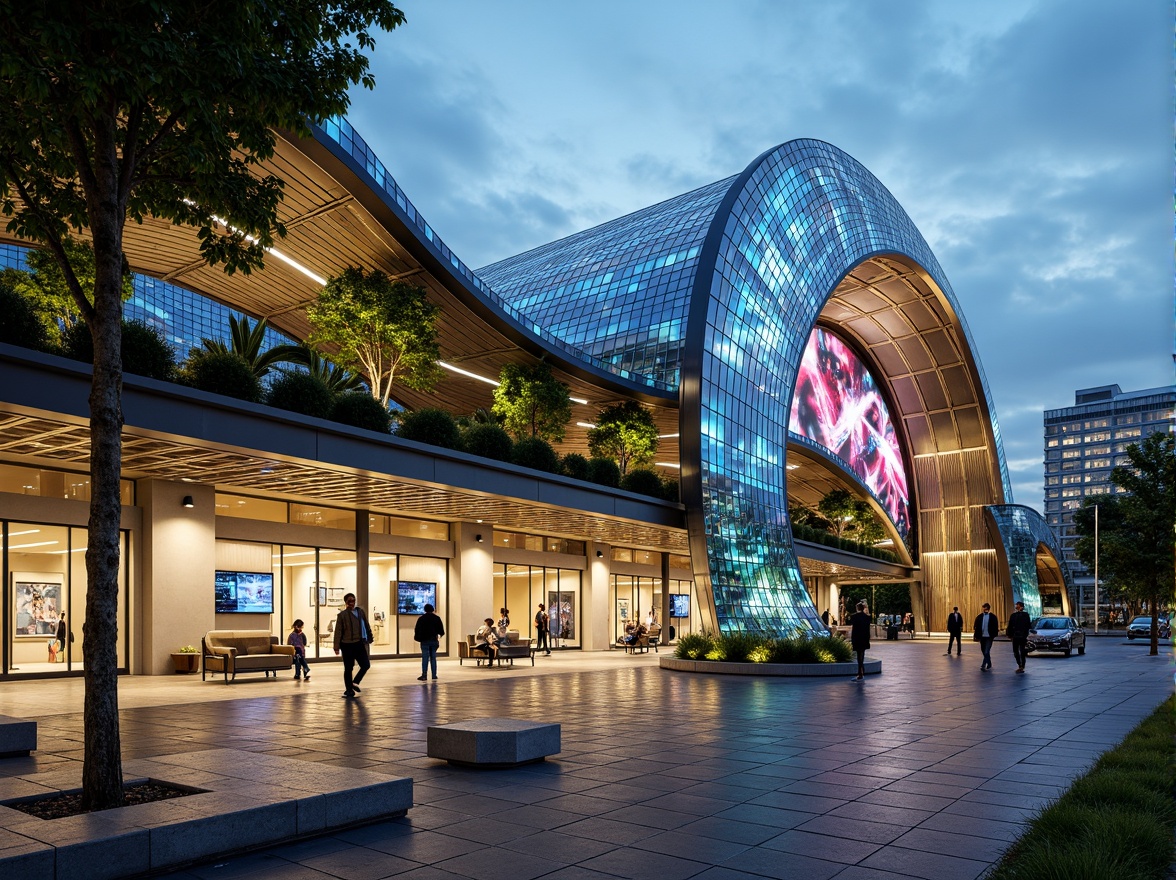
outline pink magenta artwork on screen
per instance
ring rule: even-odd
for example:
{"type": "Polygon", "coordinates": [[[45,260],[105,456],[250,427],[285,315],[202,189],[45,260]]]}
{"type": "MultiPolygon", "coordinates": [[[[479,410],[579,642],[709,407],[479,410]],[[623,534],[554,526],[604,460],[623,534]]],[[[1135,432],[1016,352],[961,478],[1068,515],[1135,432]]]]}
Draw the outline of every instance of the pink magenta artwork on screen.
{"type": "Polygon", "coordinates": [[[849,465],[852,470],[873,492],[903,536],[909,529],[908,485],[897,435],[886,405],[872,376],[858,357],[842,340],[818,327],[810,335],[799,371],[790,417],[790,430],[831,451],[849,465]]]}

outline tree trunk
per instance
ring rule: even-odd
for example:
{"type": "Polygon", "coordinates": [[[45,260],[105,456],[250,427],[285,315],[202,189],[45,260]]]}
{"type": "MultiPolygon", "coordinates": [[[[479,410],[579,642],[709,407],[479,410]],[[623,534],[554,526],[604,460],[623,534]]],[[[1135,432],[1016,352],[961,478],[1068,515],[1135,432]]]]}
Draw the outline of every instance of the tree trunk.
{"type": "Polygon", "coordinates": [[[120,806],[124,801],[118,704],[117,655],[120,552],[122,388],[121,333],[122,228],[125,217],[118,198],[118,163],[113,136],[104,144],[103,132],[97,137],[96,193],[89,193],[88,209],[95,256],[94,314],[87,320],[93,337],[94,359],[90,406],[90,461],[91,495],[86,556],[87,594],[83,641],[85,687],[84,718],[83,808],[94,810],[120,806]]]}

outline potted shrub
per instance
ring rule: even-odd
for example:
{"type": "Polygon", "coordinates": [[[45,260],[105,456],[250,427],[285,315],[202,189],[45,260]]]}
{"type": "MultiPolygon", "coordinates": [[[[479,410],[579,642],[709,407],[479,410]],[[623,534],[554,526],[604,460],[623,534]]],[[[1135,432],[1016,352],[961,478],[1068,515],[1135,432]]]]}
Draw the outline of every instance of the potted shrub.
{"type": "Polygon", "coordinates": [[[171,654],[171,658],[173,662],[176,674],[187,674],[199,671],[199,662],[200,656],[198,651],[194,646],[188,645],[180,647],[177,652],[171,654]]]}

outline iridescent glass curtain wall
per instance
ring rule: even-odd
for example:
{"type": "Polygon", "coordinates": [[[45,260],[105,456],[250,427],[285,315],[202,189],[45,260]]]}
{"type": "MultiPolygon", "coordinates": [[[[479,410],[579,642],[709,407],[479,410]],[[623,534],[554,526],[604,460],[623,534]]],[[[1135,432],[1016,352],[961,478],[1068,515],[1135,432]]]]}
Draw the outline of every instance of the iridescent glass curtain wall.
{"type": "Polygon", "coordinates": [[[1023,601],[1027,612],[1034,617],[1042,615],[1042,602],[1037,567],[1038,548],[1044,546],[1052,556],[1060,571],[1067,598],[1074,595],[1074,585],[1060,545],[1055,534],[1046,521],[1035,510],[1020,505],[1006,504],[985,507],[985,512],[989,527],[995,537],[998,550],[1003,556],[1002,568],[1008,570],[1012,601],[1023,601]]]}
{"type": "MultiPolygon", "coordinates": [[[[857,162],[830,144],[798,139],[761,155],[733,184],[714,218],[701,254],[691,302],[681,388],[682,491],[688,514],[695,571],[709,574],[699,582],[700,597],[712,607],[721,631],[824,630],[804,587],[791,538],[785,484],[789,405],[807,337],[838,284],[855,266],[876,255],[899,255],[923,268],[946,300],[969,349],[973,346],[950,287],[928,245],[888,191],[857,162]]],[[[989,404],[996,457],[1005,499],[1011,496],[993,410],[989,404]]],[[[978,363],[974,366],[987,403],[987,387],[978,363]]]]}

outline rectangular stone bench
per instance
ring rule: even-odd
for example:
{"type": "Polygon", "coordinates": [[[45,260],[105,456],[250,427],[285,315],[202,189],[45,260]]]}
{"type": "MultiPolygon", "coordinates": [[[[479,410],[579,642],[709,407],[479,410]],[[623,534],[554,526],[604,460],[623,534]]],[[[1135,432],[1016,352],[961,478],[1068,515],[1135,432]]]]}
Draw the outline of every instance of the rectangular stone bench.
{"type": "Polygon", "coordinates": [[[505,768],[543,760],[546,756],[558,754],[560,750],[560,724],[506,718],[483,718],[443,725],[427,727],[427,755],[456,765],[489,768],[505,768]]]}
{"type": "Polygon", "coordinates": [[[0,715],[0,758],[22,756],[28,756],[37,746],[37,722],[13,717],[0,715]]]}

